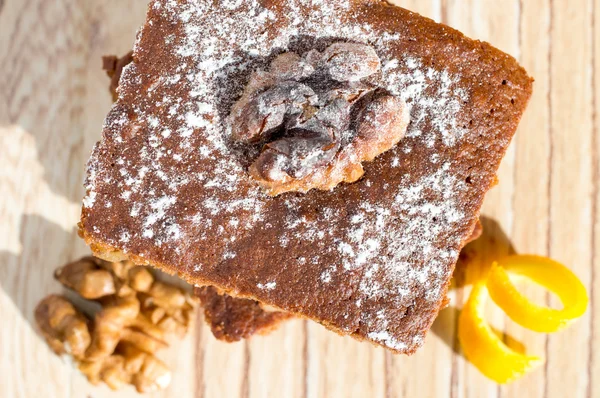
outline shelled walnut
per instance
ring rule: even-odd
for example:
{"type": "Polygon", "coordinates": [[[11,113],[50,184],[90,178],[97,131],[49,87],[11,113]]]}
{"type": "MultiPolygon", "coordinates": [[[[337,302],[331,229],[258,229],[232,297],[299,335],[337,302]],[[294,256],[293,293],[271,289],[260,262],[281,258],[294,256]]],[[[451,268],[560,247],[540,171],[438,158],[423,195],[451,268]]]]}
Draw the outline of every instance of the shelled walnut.
{"type": "Polygon", "coordinates": [[[36,322],[40,330],[50,347],[56,354],[61,355],[68,353],[72,355],[75,359],[83,359],[91,339],[88,327],[88,320],[67,300],[63,297],[56,295],[50,295],[40,302],[36,308],[35,313],[36,322]]]}
{"type": "Polygon", "coordinates": [[[140,393],[164,388],[170,383],[171,375],[167,366],[154,355],[158,350],[167,348],[171,339],[183,337],[187,331],[195,305],[195,300],[183,290],[155,279],[149,271],[128,261],[109,262],[92,257],[86,257],[57,269],[55,276],[60,283],[76,292],[84,298],[99,303],[102,308],[91,320],[73,306],[65,297],[52,295],[41,301],[35,311],[36,322],[51,348],[59,355],[68,354],[72,355],[89,381],[95,384],[103,381],[114,390],[131,383],[140,393]]]}
{"type": "Polygon", "coordinates": [[[367,44],[336,42],[322,52],[312,50],[302,56],[292,52],[284,53],[275,58],[267,71],[257,71],[252,74],[241,98],[232,106],[229,119],[232,140],[241,145],[261,146],[260,153],[249,167],[249,175],[272,196],[291,191],[306,192],[312,189],[329,190],[343,182],[351,183],[357,181],[364,173],[362,162],[370,161],[392,148],[404,137],[409,121],[409,110],[403,99],[377,86],[377,77],[381,71],[381,62],[375,50],[367,44]]]}

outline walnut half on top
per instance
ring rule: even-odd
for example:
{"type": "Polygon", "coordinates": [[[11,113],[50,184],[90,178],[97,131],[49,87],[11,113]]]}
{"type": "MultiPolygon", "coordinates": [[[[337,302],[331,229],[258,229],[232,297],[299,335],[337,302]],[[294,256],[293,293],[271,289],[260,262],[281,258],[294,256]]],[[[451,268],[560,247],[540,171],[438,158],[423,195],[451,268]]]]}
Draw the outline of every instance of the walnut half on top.
{"type": "Polygon", "coordinates": [[[272,196],[291,191],[306,192],[311,189],[330,190],[342,182],[356,182],[364,173],[362,162],[369,161],[396,145],[404,137],[409,121],[409,111],[403,100],[378,87],[368,80],[381,72],[381,63],[373,48],[364,44],[339,42],[331,45],[323,52],[312,50],[302,56],[292,52],[281,54],[273,60],[268,71],[258,71],[253,73],[242,97],[233,105],[229,119],[232,139],[236,142],[262,145],[262,151],[249,168],[250,175],[272,196]]]}

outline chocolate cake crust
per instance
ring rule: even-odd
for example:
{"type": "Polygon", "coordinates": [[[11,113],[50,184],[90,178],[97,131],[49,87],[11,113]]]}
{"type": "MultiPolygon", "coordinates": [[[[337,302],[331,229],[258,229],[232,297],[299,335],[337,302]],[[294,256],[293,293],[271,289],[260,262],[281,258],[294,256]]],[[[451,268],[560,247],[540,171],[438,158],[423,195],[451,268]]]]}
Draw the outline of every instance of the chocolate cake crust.
{"type": "Polygon", "coordinates": [[[90,159],[81,225],[83,238],[97,251],[117,251],[180,275],[193,284],[211,285],[237,296],[251,298],[319,322],[336,331],[379,344],[399,353],[412,353],[421,344],[443,302],[458,253],[474,229],[485,192],[489,189],[531,93],[532,81],[514,59],[485,43],[472,40],[452,29],[380,0],[353,0],[310,2],[302,0],[222,1],[217,4],[207,0],[153,0],[134,49],[134,63],[123,69],[117,102],[106,119],[102,140],[95,148],[90,159]],[[367,43],[375,49],[383,65],[378,85],[403,98],[411,109],[411,121],[405,137],[396,147],[365,164],[365,176],[355,183],[339,185],[330,191],[310,191],[305,194],[287,193],[271,198],[248,177],[248,152],[231,145],[226,122],[231,105],[238,99],[251,71],[264,67],[275,55],[289,50],[302,54],[340,40],[367,43]]]}

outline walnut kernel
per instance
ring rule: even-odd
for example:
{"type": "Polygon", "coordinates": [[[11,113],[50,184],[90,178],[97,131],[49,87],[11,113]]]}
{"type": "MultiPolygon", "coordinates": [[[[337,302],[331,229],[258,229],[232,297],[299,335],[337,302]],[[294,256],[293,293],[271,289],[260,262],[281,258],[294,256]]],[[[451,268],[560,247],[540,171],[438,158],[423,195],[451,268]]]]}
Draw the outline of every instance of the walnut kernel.
{"type": "Polygon", "coordinates": [[[155,279],[147,269],[135,265],[129,261],[109,262],[91,257],[87,257],[57,269],[55,276],[65,286],[75,291],[83,297],[98,302],[102,307],[92,321],[75,308],[65,297],[51,295],[40,302],[35,311],[36,322],[51,348],[58,354],[71,354],[77,361],[80,369],[93,384],[104,382],[114,390],[128,384],[133,384],[140,393],[164,388],[170,382],[171,374],[166,365],[155,357],[155,352],[168,347],[170,338],[184,336],[190,324],[195,303],[191,296],[180,289],[155,279]]]}
{"type": "Polygon", "coordinates": [[[313,49],[303,56],[290,52],[279,55],[272,62],[268,71],[254,72],[241,98],[233,105],[229,119],[233,141],[251,145],[262,145],[262,151],[249,167],[249,175],[272,196],[290,191],[305,192],[313,188],[324,190],[331,189],[342,182],[354,182],[364,174],[362,162],[369,161],[396,145],[404,136],[409,120],[409,112],[403,100],[380,89],[373,83],[381,70],[380,60],[373,48],[364,44],[339,42],[330,45],[323,53],[313,49]]]}

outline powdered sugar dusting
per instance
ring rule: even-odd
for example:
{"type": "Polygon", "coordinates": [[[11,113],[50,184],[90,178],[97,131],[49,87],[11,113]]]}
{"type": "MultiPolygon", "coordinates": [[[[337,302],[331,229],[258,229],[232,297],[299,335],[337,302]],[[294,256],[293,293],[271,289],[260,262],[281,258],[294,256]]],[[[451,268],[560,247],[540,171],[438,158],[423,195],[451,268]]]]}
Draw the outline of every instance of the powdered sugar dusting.
{"type": "Polygon", "coordinates": [[[276,282],[269,282],[267,283],[263,284],[258,282],[257,287],[260,289],[272,290],[275,289],[276,285],[276,282]]]}
{"type": "MultiPolygon", "coordinates": [[[[378,33],[368,24],[341,20],[340,11],[350,9],[350,1],[288,0],[285,24],[275,37],[259,33],[271,26],[278,17],[273,10],[263,8],[258,0],[222,0],[217,7],[211,1],[189,0],[154,0],[150,5],[156,18],[183,25],[183,38],[166,35],[164,43],[178,61],[156,79],[133,110],[134,121],[117,104],[106,121],[105,131],[115,132],[110,138],[115,146],[142,130],[147,139],[137,146],[136,165],[117,157],[115,164],[119,171],[119,180],[114,183],[131,217],[142,220],[142,230],[121,230],[116,246],[128,251],[136,239],[145,239],[157,246],[173,243],[184,254],[191,238],[184,222],[195,228],[193,237],[201,241],[207,237],[201,230],[211,229],[218,232],[224,247],[218,254],[217,262],[235,258],[235,236],[227,232],[233,229],[251,231],[265,221],[264,209],[270,198],[248,179],[246,171],[228,140],[226,117],[221,108],[223,95],[229,93],[234,101],[241,93],[230,93],[243,87],[229,85],[228,77],[237,74],[248,74],[257,59],[288,50],[296,37],[337,38],[366,43],[372,46],[381,60],[382,72],[378,84],[405,100],[410,109],[411,121],[405,138],[390,165],[395,169],[401,165],[403,155],[412,152],[412,145],[452,147],[461,142],[465,132],[458,118],[461,104],[470,98],[457,84],[461,78],[440,67],[432,68],[417,57],[395,58],[387,48],[401,37],[396,32],[378,33]],[[191,186],[198,187],[199,211],[184,221],[176,213],[187,205],[180,199],[180,191],[191,186]],[[211,168],[200,174],[185,163],[187,159],[210,160],[211,168]],[[186,90],[184,96],[178,97],[164,94],[186,90]],[[159,114],[148,113],[146,109],[159,109],[159,114]],[[216,13],[229,10],[225,19],[216,13]],[[312,10],[307,16],[303,11],[307,6],[312,10]],[[148,178],[159,183],[149,185],[148,178]],[[244,197],[235,196],[243,189],[244,197]]],[[[452,174],[451,164],[442,162],[432,151],[431,172],[421,176],[403,176],[407,180],[386,188],[395,196],[393,206],[384,208],[366,196],[359,206],[350,208],[343,224],[334,209],[322,208],[317,221],[296,214],[303,197],[291,196],[281,199],[289,212],[277,244],[282,250],[297,241],[313,243],[315,256],[298,259],[295,266],[301,267],[306,263],[321,264],[321,256],[335,254],[340,264],[325,264],[315,284],[334,286],[330,281],[347,273],[360,274],[357,305],[362,308],[367,303],[385,299],[400,308],[409,308],[418,296],[432,302],[441,300],[442,288],[449,277],[447,265],[456,259],[458,238],[448,235],[464,218],[458,199],[466,187],[463,180],[452,174]],[[449,249],[439,248],[439,240],[447,240],[449,249]],[[335,244],[324,247],[324,238],[333,240],[335,244]]],[[[387,314],[366,312],[360,314],[369,338],[400,352],[422,342],[422,336],[410,341],[403,341],[386,330],[390,327],[387,314]]],[[[100,197],[97,188],[109,172],[101,169],[94,154],[88,168],[87,191],[84,206],[91,209],[100,202],[104,205],[108,198],[100,197]]],[[[133,63],[125,70],[121,81],[122,91],[140,84],[141,77],[133,63]]],[[[256,283],[257,289],[269,291],[277,287],[276,281],[256,283]]],[[[367,188],[372,184],[367,174],[363,183],[367,188]]],[[[198,263],[193,270],[199,272],[203,267],[198,263]]],[[[141,31],[141,40],[150,26],[141,31]]]]}

